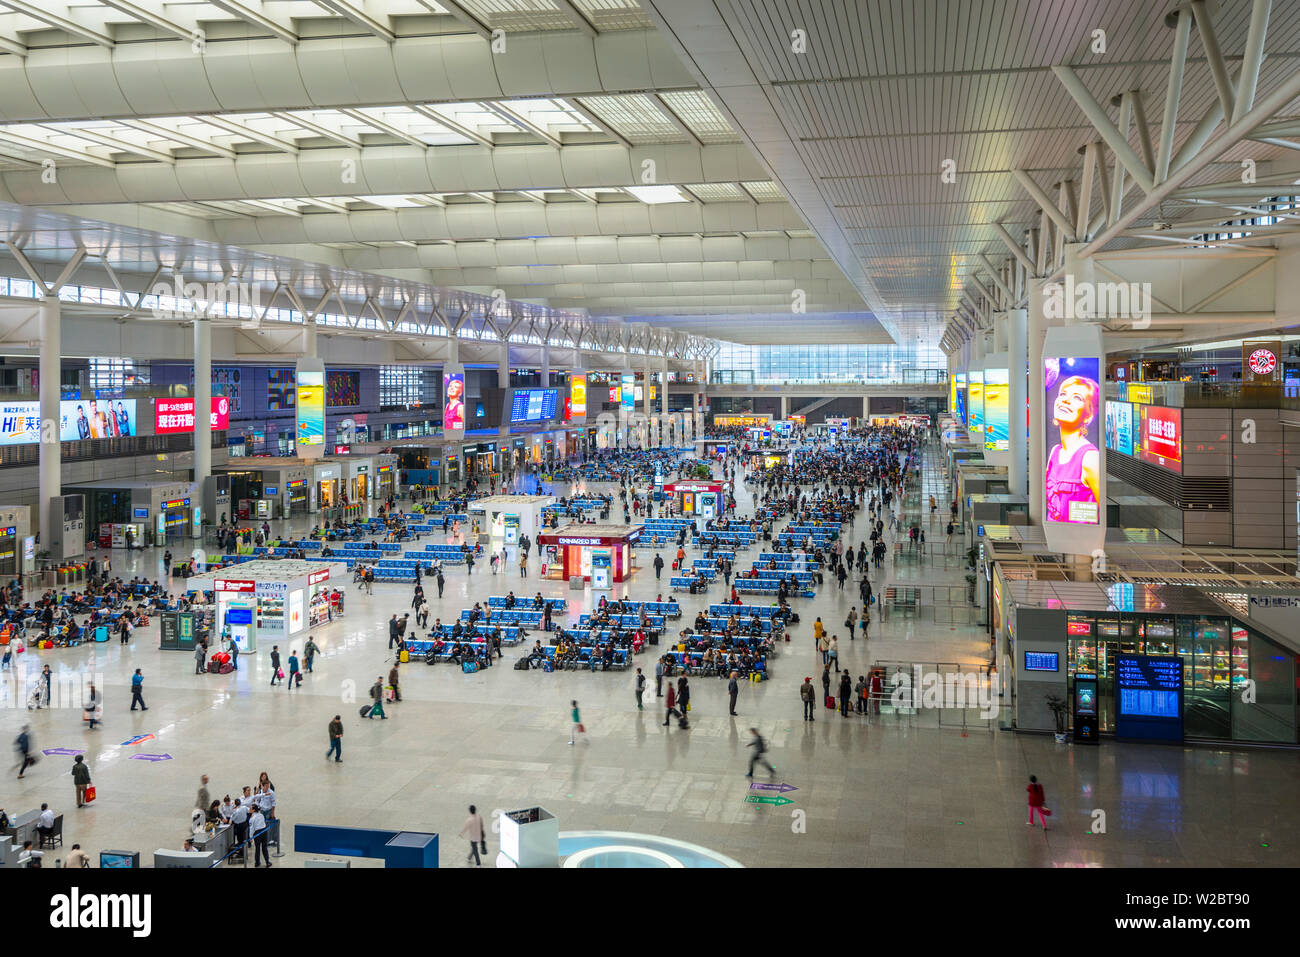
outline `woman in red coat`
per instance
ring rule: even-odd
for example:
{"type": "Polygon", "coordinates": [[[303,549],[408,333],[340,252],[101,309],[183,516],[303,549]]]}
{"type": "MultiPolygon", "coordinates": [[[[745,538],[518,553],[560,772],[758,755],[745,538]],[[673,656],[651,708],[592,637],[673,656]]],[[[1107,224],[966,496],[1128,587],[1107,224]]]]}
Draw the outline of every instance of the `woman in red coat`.
{"type": "Polygon", "coordinates": [[[1045,802],[1044,790],[1041,784],[1037,782],[1036,776],[1031,775],[1027,787],[1029,818],[1026,825],[1032,826],[1034,822],[1034,816],[1036,811],[1044,830],[1047,829],[1044,806],[1045,802]]]}

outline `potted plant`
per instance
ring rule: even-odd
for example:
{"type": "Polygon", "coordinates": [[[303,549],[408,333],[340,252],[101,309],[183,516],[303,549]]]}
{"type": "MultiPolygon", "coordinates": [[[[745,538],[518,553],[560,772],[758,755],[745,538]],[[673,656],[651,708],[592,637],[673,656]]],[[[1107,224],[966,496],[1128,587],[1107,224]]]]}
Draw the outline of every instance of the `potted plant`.
{"type": "Polygon", "coordinates": [[[1046,702],[1054,717],[1055,725],[1055,738],[1058,743],[1065,743],[1067,739],[1066,727],[1068,711],[1068,704],[1066,700],[1058,695],[1049,692],[1045,697],[1046,702]]]}

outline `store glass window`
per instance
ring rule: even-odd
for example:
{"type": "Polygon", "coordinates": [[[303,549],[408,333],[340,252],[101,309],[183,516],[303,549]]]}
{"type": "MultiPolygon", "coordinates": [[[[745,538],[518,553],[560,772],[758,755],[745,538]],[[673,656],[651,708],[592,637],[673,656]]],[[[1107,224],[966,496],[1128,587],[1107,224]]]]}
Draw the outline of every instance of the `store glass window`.
{"type": "Polygon", "coordinates": [[[1183,616],[1178,619],[1176,651],[1184,660],[1184,730],[1186,735],[1196,737],[1229,738],[1232,730],[1231,712],[1230,624],[1227,618],[1212,617],[1196,618],[1183,616]]]}
{"type": "Polygon", "coordinates": [[[1235,626],[1232,633],[1231,652],[1233,686],[1231,699],[1233,740],[1248,741],[1297,742],[1296,679],[1296,656],[1252,631],[1235,626]]]}

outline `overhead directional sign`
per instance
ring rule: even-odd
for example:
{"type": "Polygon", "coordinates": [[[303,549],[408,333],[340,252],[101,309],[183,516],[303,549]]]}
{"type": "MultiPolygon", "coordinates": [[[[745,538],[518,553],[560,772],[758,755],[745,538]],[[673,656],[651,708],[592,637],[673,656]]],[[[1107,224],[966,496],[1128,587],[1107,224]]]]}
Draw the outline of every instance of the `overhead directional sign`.
{"type": "Polygon", "coordinates": [[[66,748],[53,748],[49,749],[43,749],[42,753],[47,756],[73,756],[86,753],[84,749],[66,748]]]}
{"type": "Polygon", "coordinates": [[[785,783],[777,784],[755,782],[750,784],[750,791],[772,791],[780,793],[785,793],[799,789],[795,786],[791,786],[785,783]]]}
{"type": "Polygon", "coordinates": [[[172,760],[172,756],[168,754],[142,754],[131,755],[131,760],[139,760],[148,761],[152,763],[162,761],[172,760]]]}
{"type": "Polygon", "coordinates": [[[758,804],[763,804],[781,806],[794,803],[791,799],[778,795],[748,795],[745,799],[745,803],[758,804]]]}

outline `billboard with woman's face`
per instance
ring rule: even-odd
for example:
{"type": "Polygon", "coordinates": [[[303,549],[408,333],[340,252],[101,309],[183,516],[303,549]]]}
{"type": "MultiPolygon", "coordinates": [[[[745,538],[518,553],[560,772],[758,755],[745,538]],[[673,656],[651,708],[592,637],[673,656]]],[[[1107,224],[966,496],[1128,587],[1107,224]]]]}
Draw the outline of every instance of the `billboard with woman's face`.
{"type": "Polygon", "coordinates": [[[465,429],[465,409],[464,400],[465,388],[464,373],[444,373],[444,417],[443,428],[445,432],[465,429]]]}
{"type": "Polygon", "coordinates": [[[1046,448],[1050,449],[1044,473],[1045,504],[1044,521],[1068,524],[1099,525],[1101,513],[1101,457],[1099,449],[1102,416],[1100,378],[1100,361],[1096,356],[1047,358],[1044,362],[1046,448]]]}

